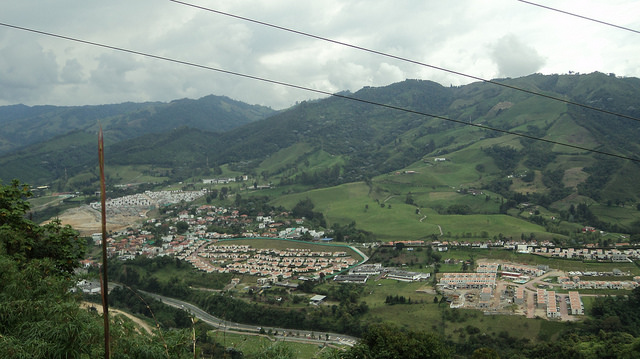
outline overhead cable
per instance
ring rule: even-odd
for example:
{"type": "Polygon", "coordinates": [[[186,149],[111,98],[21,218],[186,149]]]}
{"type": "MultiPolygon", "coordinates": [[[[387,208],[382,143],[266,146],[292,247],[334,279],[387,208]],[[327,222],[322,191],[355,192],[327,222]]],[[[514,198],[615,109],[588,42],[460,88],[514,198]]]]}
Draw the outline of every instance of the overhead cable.
{"type": "Polygon", "coordinates": [[[640,34],[640,31],[626,27],[607,22],[588,17],[570,12],[547,6],[532,2],[523,0],[516,0],[518,1],[527,4],[554,11],[568,15],[591,21],[605,25],[628,31],[640,34]]]}
{"type": "Polygon", "coordinates": [[[553,96],[539,92],[525,89],[494,80],[485,79],[480,77],[441,67],[421,62],[407,58],[375,50],[352,44],[293,29],[249,18],[205,7],[192,4],[177,0],[168,0],[168,1],[187,6],[238,19],[281,30],[347,47],[382,56],[426,67],[445,72],[475,80],[500,86],[514,90],[538,96],[587,109],[631,120],[640,122],[640,118],[635,117],[611,111],[553,96]]]}

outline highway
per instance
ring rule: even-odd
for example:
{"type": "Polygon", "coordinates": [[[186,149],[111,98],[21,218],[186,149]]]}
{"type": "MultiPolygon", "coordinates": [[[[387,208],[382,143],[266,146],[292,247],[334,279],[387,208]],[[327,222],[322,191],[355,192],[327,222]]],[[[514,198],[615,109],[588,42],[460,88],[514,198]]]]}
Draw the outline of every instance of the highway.
{"type": "Polygon", "coordinates": [[[140,292],[150,296],[170,306],[187,311],[200,320],[216,328],[219,330],[241,332],[248,335],[260,335],[261,328],[266,332],[278,333],[275,339],[286,341],[290,341],[305,342],[317,344],[331,344],[352,346],[360,339],[355,337],[340,334],[324,332],[282,328],[252,325],[232,322],[221,319],[210,314],[198,307],[190,303],[180,300],[140,290],[140,292]]]}

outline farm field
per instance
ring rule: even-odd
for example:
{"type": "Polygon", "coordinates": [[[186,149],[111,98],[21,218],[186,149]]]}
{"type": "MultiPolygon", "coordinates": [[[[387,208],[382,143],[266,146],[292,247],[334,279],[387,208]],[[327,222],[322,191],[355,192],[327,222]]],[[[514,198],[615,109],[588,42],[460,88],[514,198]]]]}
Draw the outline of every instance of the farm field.
{"type": "MultiPolygon", "coordinates": [[[[431,208],[421,208],[405,203],[407,195],[379,194],[369,194],[369,188],[365,183],[359,182],[323,189],[314,190],[300,194],[285,195],[273,201],[273,205],[291,208],[299,201],[308,198],[315,204],[315,210],[323,212],[329,226],[334,223],[347,224],[354,220],[359,228],[374,233],[380,241],[415,240],[428,238],[432,235],[443,235],[448,239],[462,239],[472,241],[485,240],[501,234],[508,238],[520,238],[523,233],[527,235],[533,234],[539,239],[549,239],[563,236],[547,233],[543,227],[515,217],[497,214],[451,215],[440,214],[431,208]],[[383,199],[374,199],[377,195],[383,199]],[[487,237],[481,238],[483,232],[487,237]]],[[[433,191],[423,195],[415,196],[440,205],[451,203],[450,198],[456,198],[456,203],[481,208],[486,205],[489,211],[495,204],[470,195],[462,195],[452,191],[438,192],[433,191]]]]}
{"type": "Polygon", "coordinates": [[[324,346],[319,346],[318,344],[304,343],[288,340],[282,341],[281,337],[276,340],[266,335],[251,335],[239,333],[216,331],[215,330],[208,333],[215,341],[220,343],[227,348],[233,348],[244,353],[244,357],[250,358],[264,352],[273,346],[283,345],[291,349],[296,358],[305,359],[309,359],[317,357],[323,350],[326,350],[324,346]]]}

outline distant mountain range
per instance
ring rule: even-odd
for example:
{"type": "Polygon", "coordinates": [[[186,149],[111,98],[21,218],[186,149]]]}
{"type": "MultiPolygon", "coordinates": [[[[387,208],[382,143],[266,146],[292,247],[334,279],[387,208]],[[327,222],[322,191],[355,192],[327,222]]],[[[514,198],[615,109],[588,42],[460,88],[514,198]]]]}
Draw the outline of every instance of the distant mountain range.
{"type": "Polygon", "coordinates": [[[114,104],[110,105],[61,107],[57,106],[28,106],[22,105],[0,106],[0,125],[4,129],[0,133],[0,156],[30,145],[51,140],[54,137],[67,134],[74,131],[96,132],[99,125],[102,125],[105,135],[113,141],[118,141],[137,137],[145,134],[166,132],[179,127],[187,126],[208,131],[222,132],[272,115],[277,112],[264,106],[250,105],[226,97],[210,95],[197,100],[183,99],[165,103],[158,102],[114,104]]]}
{"type": "MultiPolygon", "coordinates": [[[[317,187],[370,179],[381,174],[404,170],[415,163],[462,153],[474,160],[470,169],[482,180],[466,182],[467,186],[500,189],[500,180],[510,175],[522,176],[536,174],[535,192],[549,194],[554,202],[575,193],[600,201],[634,202],[640,199],[639,163],[523,138],[515,135],[466,125],[470,123],[640,159],[640,122],[591,110],[489,83],[475,83],[458,87],[445,87],[431,81],[407,80],[384,87],[369,87],[342,95],[364,100],[360,102],[338,97],[305,102],[280,112],[263,107],[249,105],[223,97],[208,96],[198,100],[179,100],[168,103],[151,103],[72,107],[39,106],[29,107],[21,105],[0,107],[0,177],[5,184],[14,177],[34,185],[58,183],[59,188],[94,184],[96,165],[96,132],[99,122],[104,129],[107,142],[107,162],[116,166],[146,166],[172,169],[161,174],[177,180],[211,175],[212,169],[225,165],[236,173],[245,173],[284,185],[298,183],[317,187]],[[406,112],[370,104],[377,103],[410,110],[406,112]],[[456,121],[448,121],[426,115],[435,115],[456,121]],[[82,177],[87,180],[70,181],[82,177]]],[[[507,85],[560,98],[640,119],[640,79],[593,73],[581,75],[532,75],[520,78],[495,80],[507,85]]]]}

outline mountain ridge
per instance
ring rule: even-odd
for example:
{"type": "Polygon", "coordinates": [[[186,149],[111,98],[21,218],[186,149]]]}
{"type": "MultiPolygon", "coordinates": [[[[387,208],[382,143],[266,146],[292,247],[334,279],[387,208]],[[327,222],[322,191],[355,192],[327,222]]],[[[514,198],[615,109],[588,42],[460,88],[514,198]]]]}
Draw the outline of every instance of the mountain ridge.
{"type": "MultiPolygon", "coordinates": [[[[119,166],[146,166],[170,169],[173,181],[197,180],[216,172],[223,164],[236,174],[247,174],[258,180],[286,186],[297,184],[314,188],[356,181],[369,181],[375,177],[420,166],[437,158],[455,158],[464,174],[454,178],[452,185],[487,189],[518,202],[532,200],[549,205],[567,207],[574,195],[600,202],[633,203],[639,200],[640,187],[627,177],[640,173],[639,165],[573,148],[536,141],[515,135],[467,125],[473,123],[504,131],[586,147],[632,157],[639,152],[640,125],[637,121],[621,118],[489,83],[476,83],[450,88],[427,80],[406,80],[378,88],[368,87],[347,95],[303,102],[293,107],[228,130],[222,136],[183,119],[194,100],[176,100],[171,113],[173,127],[163,132],[150,133],[121,140],[118,136],[107,136],[107,162],[119,166]],[[385,106],[403,108],[409,111],[398,111],[385,106]],[[349,100],[342,96],[353,97],[364,101],[349,100]]],[[[634,103],[640,95],[640,80],[594,73],[585,75],[532,75],[520,78],[493,80],[508,85],[588,104],[630,116],[640,117],[634,103]]],[[[62,172],[69,179],[96,168],[94,154],[78,155],[72,163],[54,164],[50,160],[69,152],[64,135],[47,147],[59,149],[47,154],[47,163],[43,164],[36,148],[0,158],[0,178],[7,182],[7,173],[33,175],[21,168],[30,166],[40,174],[35,183],[46,183],[60,178],[62,172]]],[[[118,134],[117,122],[110,122],[109,134],[118,134]]],[[[194,112],[206,118],[205,106],[194,112]]],[[[91,188],[92,180],[78,181],[91,188]]],[[[443,178],[433,183],[441,186],[443,178]]],[[[86,136],[96,136],[90,130],[86,136]]]]}

